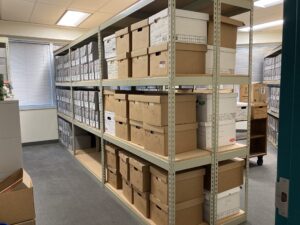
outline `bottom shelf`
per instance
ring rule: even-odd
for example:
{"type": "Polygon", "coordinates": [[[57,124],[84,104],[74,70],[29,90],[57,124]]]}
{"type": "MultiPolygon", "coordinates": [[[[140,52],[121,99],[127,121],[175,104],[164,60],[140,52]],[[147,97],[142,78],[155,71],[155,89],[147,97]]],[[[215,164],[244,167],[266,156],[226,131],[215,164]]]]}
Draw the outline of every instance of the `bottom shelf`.
{"type": "MultiPolygon", "coordinates": [[[[120,200],[123,205],[134,217],[138,219],[141,224],[156,225],[153,221],[149,219],[144,217],[135,207],[135,206],[128,201],[123,194],[123,193],[122,189],[117,189],[108,183],[105,184],[105,185],[107,189],[111,192],[116,199],[120,200]]],[[[244,211],[242,210],[241,209],[239,213],[228,217],[218,221],[216,225],[238,225],[244,223],[246,220],[246,215],[244,211]]],[[[204,222],[200,225],[208,225],[208,223],[204,222]]]]}
{"type": "Polygon", "coordinates": [[[98,179],[101,181],[102,179],[102,173],[101,156],[101,152],[97,151],[95,150],[97,149],[78,149],[80,150],[76,150],[75,158],[88,170],[98,179]]]}

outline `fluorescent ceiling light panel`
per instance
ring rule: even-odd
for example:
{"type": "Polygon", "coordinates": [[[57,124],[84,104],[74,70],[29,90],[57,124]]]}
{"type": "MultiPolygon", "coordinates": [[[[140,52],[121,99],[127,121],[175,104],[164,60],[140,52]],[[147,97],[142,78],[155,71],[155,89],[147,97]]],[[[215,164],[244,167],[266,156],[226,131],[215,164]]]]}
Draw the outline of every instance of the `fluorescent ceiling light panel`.
{"type": "Polygon", "coordinates": [[[283,3],[283,0],[259,0],[255,2],[254,1],[254,5],[258,7],[266,8],[269,7],[283,3]]]}
{"type": "Polygon", "coordinates": [[[75,27],[79,25],[80,24],[92,14],[88,13],[76,11],[67,10],[57,23],[57,25],[64,26],[68,26],[75,27]]]}
{"type": "MultiPolygon", "coordinates": [[[[253,31],[263,30],[264,29],[278,26],[282,25],[284,21],[282,20],[276,20],[278,21],[274,21],[266,23],[253,26],[253,31]]],[[[244,28],[240,28],[239,31],[244,32],[248,32],[250,31],[250,27],[242,27],[244,28]]]]}

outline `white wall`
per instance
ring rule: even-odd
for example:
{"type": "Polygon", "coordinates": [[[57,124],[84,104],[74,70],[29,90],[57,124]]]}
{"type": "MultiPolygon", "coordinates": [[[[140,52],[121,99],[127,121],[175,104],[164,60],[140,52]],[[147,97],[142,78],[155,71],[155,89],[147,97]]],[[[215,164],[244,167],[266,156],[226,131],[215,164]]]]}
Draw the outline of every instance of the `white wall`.
{"type": "Polygon", "coordinates": [[[36,142],[43,141],[54,140],[58,139],[57,115],[56,109],[43,109],[39,110],[30,110],[20,111],[21,134],[22,139],[22,143],[36,142]]]}
{"type": "MultiPolygon", "coordinates": [[[[260,31],[254,32],[253,39],[253,43],[257,44],[262,43],[278,43],[282,42],[282,30],[277,30],[273,31],[260,31]]],[[[239,32],[238,31],[238,35],[237,44],[248,44],[249,42],[249,33],[239,32]]]]}

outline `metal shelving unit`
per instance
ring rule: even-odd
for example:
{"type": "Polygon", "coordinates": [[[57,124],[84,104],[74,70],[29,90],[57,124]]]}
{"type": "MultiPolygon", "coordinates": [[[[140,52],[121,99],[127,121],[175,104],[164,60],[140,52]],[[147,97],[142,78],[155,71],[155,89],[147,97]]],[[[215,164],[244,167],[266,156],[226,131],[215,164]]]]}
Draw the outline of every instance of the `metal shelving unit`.
{"type": "MultiPolygon", "coordinates": [[[[175,172],[206,165],[210,165],[212,174],[211,178],[210,215],[210,225],[221,224],[231,225],[240,224],[246,221],[248,212],[248,184],[249,162],[250,132],[250,123],[251,107],[248,107],[248,128],[247,145],[238,144],[228,147],[218,147],[218,125],[219,95],[219,89],[221,84],[247,84],[251,86],[251,80],[252,69],[249,65],[248,75],[234,75],[220,76],[220,31],[221,11],[223,16],[232,16],[246,12],[250,12],[250,28],[253,24],[253,0],[180,0],[176,5],[176,0],[141,0],[119,14],[105,22],[96,29],[92,30],[75,41],[64,47],[56,51],[54,55],[60,55],[64,53],[70,54],[72,49],[86,42],[92,38],[98,37],[100,81],[87,81],[60,83],[56,83],[56,87],[70,87],[73,96],[73,87],[99,87],[100,93],[100,131],[78,122],[71,118],[58,113],[58,116],[72,123],[74,133],[74,126],[77,126],[101,138],[101,147],[102,181],[103,185],[130,213],[138,218],[141,224],[152,224],[150,220],[145,218],[140,214],[129,204],[121,193],[106,183],[104,148],[105,141],[112,143],[131,153],[144,159],[155,165],[168,171],[169,194],[168,198],[169,214],[169,225],[175,225],[175,172]],[[103,93],[104,87],[117,87],[119,86],[163,86],[167,87],[168,95],[168,148],[169,156],[165,157],[149,152],[138,146],[130,142],[102,132],[104,129],[104,116],[103,93]],[[168,77],[148,78],[138,79],[132,78],[111,80],[103,79],[105,74],[104,67],[104,46],[102,41],[103,37],[107,36],[122,28],[130,25],[135,22],[142,20],[168,7],[170,13],[168,22],[169,28],[169,64],[168,77]],[[214,19],[214,70],[212,75],[203,74],[198,76],[182,77],[176,76],[175,65],[175,8],[211,13],[214,19]],[[212,151],[197,150],[184,154],[175,154],[175,87],[182,85],[211,85],[213,88],[213,116],[212,151]],[[238,214],[225,220],[217,220],[218,166],[219,162],[226,160],[236,158],[234,157],[246,158],[245,179],[245,208],[238,214]]],[[[252,65],[252,54],[253,32],[251,28],[249,35],[249,64],[252,65]]],[[[252,96],[250,87],[248,96],[252,96]]],[[[248,105],[251,105],[248,100],[248,105]]]]}

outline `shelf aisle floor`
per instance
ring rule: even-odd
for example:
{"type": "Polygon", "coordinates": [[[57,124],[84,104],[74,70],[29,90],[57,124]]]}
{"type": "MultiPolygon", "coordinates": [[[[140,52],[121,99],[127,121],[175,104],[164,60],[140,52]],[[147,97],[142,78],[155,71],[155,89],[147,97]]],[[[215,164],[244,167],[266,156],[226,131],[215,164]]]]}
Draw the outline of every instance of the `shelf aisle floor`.
{"type": "MultiPolygon", "coordinates": [[[[89,225],[134,225],[138,223],[111,195],[103,190],[99,181],[95,178],[66,150],[59,144],[49,144],[29,146],[24,147],[24,160],[25,168],[31,176],[34,184],[35,203],[37,218],[37,225],[55,225],[59,224],[64,225],[82,224],[89,225]]],[[[275,188],[276,164],[276,151],[269,143],[268,156],[264,157],[264,166],[260,167],[256,166],[256,158],[252,159],[253,164],[251,166],[249,183],[249,221],[243,225],[274,225],[274,206],[275,188]]]]}

